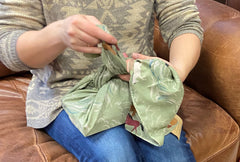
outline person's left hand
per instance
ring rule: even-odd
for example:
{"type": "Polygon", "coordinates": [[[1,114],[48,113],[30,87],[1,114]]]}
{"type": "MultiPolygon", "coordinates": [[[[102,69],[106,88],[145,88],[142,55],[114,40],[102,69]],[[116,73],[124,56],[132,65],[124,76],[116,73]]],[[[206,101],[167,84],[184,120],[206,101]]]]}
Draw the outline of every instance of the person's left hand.
{"type": "MultiPolygon", "coordinates": [[[[159,59],[163,61],[169,65],[171,66],[173,65],[169,64],[171,63],[161,58],[157,57],[148,56],[141,54],[137,53],[133,53],[132,56],[132,58],[127,59],[126,62],[127,67],[126,67],[129,74],[130,72],[134,65],[134,60],[138,59],[142,60],[151,59],[159,59]]],[[[125,75],[119,75],[119,78],[125,81],[129,81],[130,79],[130,75],[128,74],[123,74],[125,75]]],[[[125,55],[124,53],[125,57],[127,57],[126,54],[125,55]]]]}

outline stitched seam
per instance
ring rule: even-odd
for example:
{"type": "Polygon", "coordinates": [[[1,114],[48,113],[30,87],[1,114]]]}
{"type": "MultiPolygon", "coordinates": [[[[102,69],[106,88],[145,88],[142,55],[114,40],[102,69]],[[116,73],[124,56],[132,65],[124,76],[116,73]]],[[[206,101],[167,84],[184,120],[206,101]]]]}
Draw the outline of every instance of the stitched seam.
{"type": "Polygon", "coordinates": [[[19,86],[16,85],[14,80],[9,80],[10,83],[14,88],[19,95],[20,93],[21,99],[25,104],[26,100],[25,97],[27,97],[23,94],[25,93],[17,87],[19,86]]]}
{"type": "MultiPolygon", "coordinates": [[[[218,151],[213,154],[215,155],[211,155],[213,156],[207,158],[204,160],[202,161],[205,161],[203,162],[208,161],[212,159],[221,153],[226,151],[228,147],[231,147],[238,142],[239,142],[239,134],[238,137],[233,140],[233,142],[232,142],[226,146],[221,150],[218,151]]],[[[238,135],[239,133],[239,127],[238,129],[238,135]]]]}
{"type": "Polygon", "coordinates": [[[228,0],[226,0],[225,3],[225,5],[228,5],[229,4],[228,0]]]}
{"type": "Polygon", "coordinates": [[[24,92],[20,89],[18,87],[15,83],[15,81],[12,81],[15,88],[19,94],[21,94],[22,101],[25,102],[26,102],[26,96],[24,92]]]}
{"type": "Polygon", "coordinates": [[[15,83],[15,81],[11,80],[9,80],[10,84],[14,87],[17,93],[19,93],[19,89],[17,87],[15,83]]]}
{"type": "Polygon", "coordinates": [[[22,99],[24,102],[25,104],[26,100],[26,94],[23,90],[19,89],[18,90],[20,93],[21,91],[22,99]]]}
{"type": "MultiPolygon", "coordinates": [[[[33,129],[34,137],[34,144],[36,145],[34,145],[37,149],[42,160],[42,161],[47,162],[48,162],[46,155],[45,155],[40,146],[38,141],[38,137],[37,133],[35,129],[33,129]]],[[[27,96],[25,96],[23,91],[16,87],[18,86],[15,84],[15,81],[10,81],[10,82],[15,88],[17,92],[21,94],[22,98],[22,99],[25,103],[26,99],[24,98],[27,96]]]]}
{"type": "Polygon", "coordinates": [[[33,129],[33,130],[35,137],[35,146],[37,149],[41,158],[42,158],[42,161],[47,162],[48,162],[48,161],[46,156],[42,150],[38,142],[38,137],[37,133],[35,129],[33,129]]]}

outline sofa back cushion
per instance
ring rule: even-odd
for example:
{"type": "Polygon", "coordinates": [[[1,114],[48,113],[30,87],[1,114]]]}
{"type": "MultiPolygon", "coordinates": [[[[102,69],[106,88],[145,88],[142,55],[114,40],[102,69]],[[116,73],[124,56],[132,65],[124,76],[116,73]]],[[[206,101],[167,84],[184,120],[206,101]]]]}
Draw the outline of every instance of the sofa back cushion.
{"type": "Polygon", "coordinates": [[[240,0],[228,0],[227,3],[227,5],[240,11],[240,0]]]}
{"type": "Polygon", "coordinates": [[[219,2],[225,4],[231,7],[240,11],[240,0],[214,0],[219,2]]]}
{"type": "MultiPolygon", "coordinates": [[[[240,126],[240,111],[239,107],[240,103],[240,88],[239,83],[240,69],[240,59],[239,61],[240,48],[239,44],[240,40],[240,12],[229,7],[212,0],[197,0],[197,5],[199,9],[200,15],[202,22],[202,26],[204,29],[204,38],[202,46],[201,55],[197,65],[196,66],[189,75],[185,82],[187,85],[196,90],[203,95],[209,98],[222,107],[236,120],[240,126]]],[[[157,25],[155,25],[155,37],[154,43],[155,51],[160,58],[168,59],[168,52],[167,45],[163,43],[159,30],[157,25]]]]}

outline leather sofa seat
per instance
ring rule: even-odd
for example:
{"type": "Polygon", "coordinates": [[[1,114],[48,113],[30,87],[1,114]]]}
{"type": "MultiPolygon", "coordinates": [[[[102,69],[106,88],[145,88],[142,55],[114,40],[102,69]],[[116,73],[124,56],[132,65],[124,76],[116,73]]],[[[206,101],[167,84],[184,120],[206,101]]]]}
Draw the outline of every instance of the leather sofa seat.
{"type": "MultiPolygon", "coordinates": [[[[19,161],[68,161],[70,162],[77,161],[72,154],[68,152],[44,132],[41,130],[36,130],[26,126],[25,105],[26,91],[31,78],[30,73],[22,73],[24,74],[19,74],[8,77],[0,81],[0,103],[1,107],[0,114],[0,161],[12,162],[19,161]]],[[[231,116],[215,103],[201,95],[194,90],[187,86],[185,86],[185,94],[183,102],[179,112],[179,114],[184,121],[183,128],[186,132],[187,137],[197,161],[210,161],[214,162],[225,161],[235,161],[239,143],[239,128],[235,121],[231,117],[231,116]]]]}

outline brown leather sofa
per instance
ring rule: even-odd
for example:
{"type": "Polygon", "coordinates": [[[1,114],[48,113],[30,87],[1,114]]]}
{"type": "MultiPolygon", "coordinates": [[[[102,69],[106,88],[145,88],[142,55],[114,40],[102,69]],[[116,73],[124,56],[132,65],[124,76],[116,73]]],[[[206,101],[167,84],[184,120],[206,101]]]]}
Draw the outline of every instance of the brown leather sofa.
{"type": "Polygon", "coordinates": [[[225,4],[231,7],[240,11],[240,1],[238,0],[215,0],[221,3],[225,4]]]}
{"type": "MultiPolygon", "coordinates": [[[[197,3],[202,21],[202,25],[205,30],[204,39],[200,58],[198,63],[190,74],[185,83],[185,95],[179,114],[184,121],[183,127],[187,134],[188,141],[198,162],[236,162],[239,157],[239,136],[240,114],[240,58],[240,12],[220,3],[210,0],[198,0],[197,3]]],[[[72,162],[77,161],[73,156],[41,130],[37,130],[26,127],[25,110],[25,105],[26,91],[32,74],[26,72],[14,74],[0,63],[0,65],[0,101],[0,162],[14,162],[19,161],[28,162],[67,161],[72,162]]],[[[166,44],[162,40],[158,29],[156,25],[155,36],[155,50],[159,56],[168,59],[168,52],[166,44]]]]}

